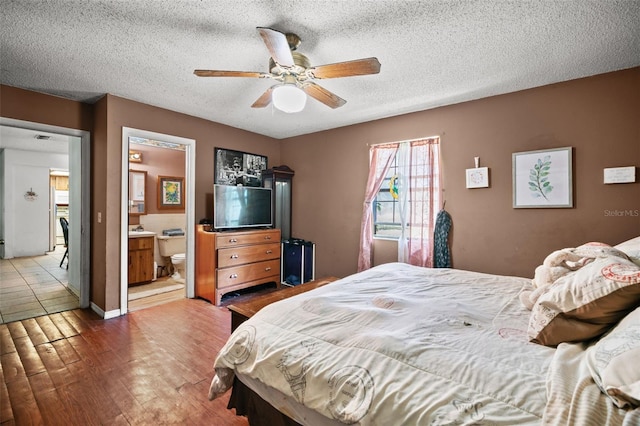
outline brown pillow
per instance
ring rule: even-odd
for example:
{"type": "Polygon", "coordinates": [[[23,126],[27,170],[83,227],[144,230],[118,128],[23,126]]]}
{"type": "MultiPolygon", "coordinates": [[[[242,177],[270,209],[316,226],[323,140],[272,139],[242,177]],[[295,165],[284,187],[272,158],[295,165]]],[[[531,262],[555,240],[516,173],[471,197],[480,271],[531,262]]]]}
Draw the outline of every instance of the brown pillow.
{"type": "Polygon", "coordinates": [[[634,408],[640,406],[640,306],[626,316],[608,333],[587,349],[587,364],[594,380],[600,389],[620,408],[630,406],[634,408]]]}
{"type": "Polygon", "coordinates": [[[531,341],[542,345],[555,346],[563,342],[575,342],[587,340],[600,336],[627,314],[640,304],[640,267],[629,260],[614,256],[598,257],[591,263],[557,280],[539,297],[532,310],[529,323],[528,334],[531,341]]]}

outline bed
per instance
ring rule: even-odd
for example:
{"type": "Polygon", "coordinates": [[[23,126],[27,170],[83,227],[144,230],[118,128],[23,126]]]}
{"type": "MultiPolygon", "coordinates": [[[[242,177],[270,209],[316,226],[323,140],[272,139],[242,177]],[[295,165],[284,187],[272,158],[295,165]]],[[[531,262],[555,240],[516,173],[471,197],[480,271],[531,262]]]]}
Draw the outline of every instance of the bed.
{"type": "Polygon", "coordinates": [[[274,424],[279,413],[283,424],[322,425],[436,425],[485,424],[498,425],[555,424],[640,425],[640,365],[640,237],[619,245],[622,254],[600,256],[542,296],[531,312],[519,300],[520,292],[531,289],[531,279],[493,275],[454,269],[429,269],[398,263],[381,265],[266,307],[236,329],[216,358],[209,396],[211,400],[234,388],[229,404],[240,414],[248,415],[250,424],[274,424]],[[598,335],[569,342],[534,342],[540,334],[540,321],[555,324],[549,312],[556,302],[557,318],[582,331],[575,319],[577,295],[561,296],[564,307],[555,300],[566,287],[600,309],[599,314],[610,322],[606,327],[598,322],[598,335]],[[595,278],[587,285],[589,296],[573,287],[591,273],[595,278]],[[624,293],[624,307],[611,307],[610,295],[624,293]],[[616,272],[601,279],[600,270],[616,272]]]}

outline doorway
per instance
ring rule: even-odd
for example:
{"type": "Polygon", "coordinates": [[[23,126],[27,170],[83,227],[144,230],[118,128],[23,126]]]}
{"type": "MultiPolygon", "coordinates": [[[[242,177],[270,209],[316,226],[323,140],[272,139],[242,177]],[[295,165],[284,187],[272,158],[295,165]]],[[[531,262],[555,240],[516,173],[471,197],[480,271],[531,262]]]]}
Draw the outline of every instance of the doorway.
{"type": "MultiPolygon", "coordinates": [[[[42,132],[68,140],[68,167],[70,179],[69,196],[69,238],[68,289],[78,296],[80,308],[89,308],[90,270],[90,199],[89,194],[90,172],[90,132],[0,117],[0,126],[4,129],[21,132],[34,138],[42,132]]],[[[0,207],[4,213],[0,222],[0,258],[13,258],[28,254],[19,243],[26,241],[39,241],[34,244],[45,244],[42,253],[49,251],[50,247],[49,229],[50,223],[48,209],[44,211],[45,219],[37,221],[42,229],[30,240],[23,235],[18,233],[18,229],[31,229],[31,226],[24,226],[20,223],[26,219],[26,215],[16,210],[14,199],[21,191],[20,182],[10,182],[4,176],[7,172],[6,167],[1,180],[0,207]]],[[[29,186],[26,194],[35,192],[34,196],[42,196],[44,204],[48,205],[49,195],[49,165],[36,163],[28,166],[47,175],[43,180],[44,189],[39,193],[29,186]]],[[[33,154],[21,154],[23,155],[37,157],[38,145],[34,144],[30,146],[33,154]]],[[[4,138],[0,147],[7,149],[10,138],[4,138]]],[[[20,148],[24,149],[28,145],[20,140],[20,148]]]]}
{"type": "MultiPolygon", "coordinates": [[[[184,233],[186,250],[185,275],[184,283],[186,287],[186,297],[193,298],[195,294],[194,276],[195,240],[195,204],[194,197],[195,191],[194,187],[195,179],[195,140],[136,129],[123,127],[122,144],[122,181],[121,216],[121,284],[120,315],[124,314],[129,311],[129,241],[131,202],[137,194],[130,195],[130,169],[135,169],[135,163],[130,163],[130,151],[136,152],[136,142],[145,140],[154,141],[160,145],[164,144],[171,145],[180,145],[184,147],[184,159],[185,157],[183,190],[184,196],[184,233]]],[[[140,206],[139,199],[136,203],[136,210],[146,208],[140,206]]],[[[147,185],[147,189],[153,188],[155,190],[156,184],[147,185]]],[[[154,274],[159,270],[155,265],[154,274]]],[[[153,245],[157,247],[157,242],[153,245]]]]}

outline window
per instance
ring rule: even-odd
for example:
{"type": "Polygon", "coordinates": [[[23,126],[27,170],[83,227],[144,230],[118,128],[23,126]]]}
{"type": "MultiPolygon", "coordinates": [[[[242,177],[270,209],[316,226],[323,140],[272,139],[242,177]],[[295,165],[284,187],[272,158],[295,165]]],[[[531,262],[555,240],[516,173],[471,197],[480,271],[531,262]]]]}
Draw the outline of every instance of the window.
{"type": "MultiPolygon", "coordinates": [[[[393,159],[372,205],[373,212],[373,235],[377,238],[399,239],[402,232],[401,208],[399,200],[399,190],[402,173],[402,169],[398,165],[401,152],[400,150],[393,159]]],[[[422,150],[415,150],[412,146],[410,154],[410,167],[413,172],[408,179],[409,189],[407,202],[411,205],[413,197],[417,200],[424,200],[426,194],[434,199],[429,204],[432,208],[423,209],[420,215],[413,215],[413,222],[419,225],[428,221],[430,216],[436,217],[440,204],[439,196],[440,192],[438,179],[432,180],[429,175],[435,172],[428,163],[429,159],[422,150]],[[426,185],[431,185],[428,192],[420,189],[426,185]]],[[[435,157],[434,161],[437,165],[439,161],[439,150],[433,152],[435,157]]],[[[409,221],[405,219],[405,229],[411,227],[409,221]]]]}
{"type": "Polygon", "coordinates": [[[398,261],[420,266],[432,267],[433,263],[433,235],[435,220],[440,208],[441,196],[439,162],[439,137],[433,137],[425,139],[371,146],[370,151],[370,167],[366,190],[361,227],[360,249],[358,259],[358,272],[370,268],[373,261],[373,253],[372,246],[374,237],[394,239],[398,239],[398,261]]]}
{"type": "Polygon", "coordinates": [[[373,212],[374,237],[381,238],[390,238],[395,239],[399,238],[402,228],[400,216],[397,190],[398,184],[398,177],[397,154],[392,161],[391,165],[382,182],[382,184],[372,205],[373,212]]]}

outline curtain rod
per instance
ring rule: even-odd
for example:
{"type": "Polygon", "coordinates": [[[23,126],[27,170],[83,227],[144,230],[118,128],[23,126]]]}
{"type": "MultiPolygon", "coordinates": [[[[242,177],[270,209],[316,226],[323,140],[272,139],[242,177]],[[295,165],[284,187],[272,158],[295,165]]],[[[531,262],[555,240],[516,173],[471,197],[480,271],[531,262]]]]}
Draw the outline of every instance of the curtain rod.
{"type": "Polygon", "coordinates": [[[396,141],[375,143],[375,144],[366,143],[366,146],[370,146],[371,147],[380,145],[393,144],[395,143],[410,142],[418,141],[427,139],[438,138],[442,139],[440,138],[445,134],[444,132],[440,135],[434,135],[426,137],[422,137],[413,139],[396,141]]]}

